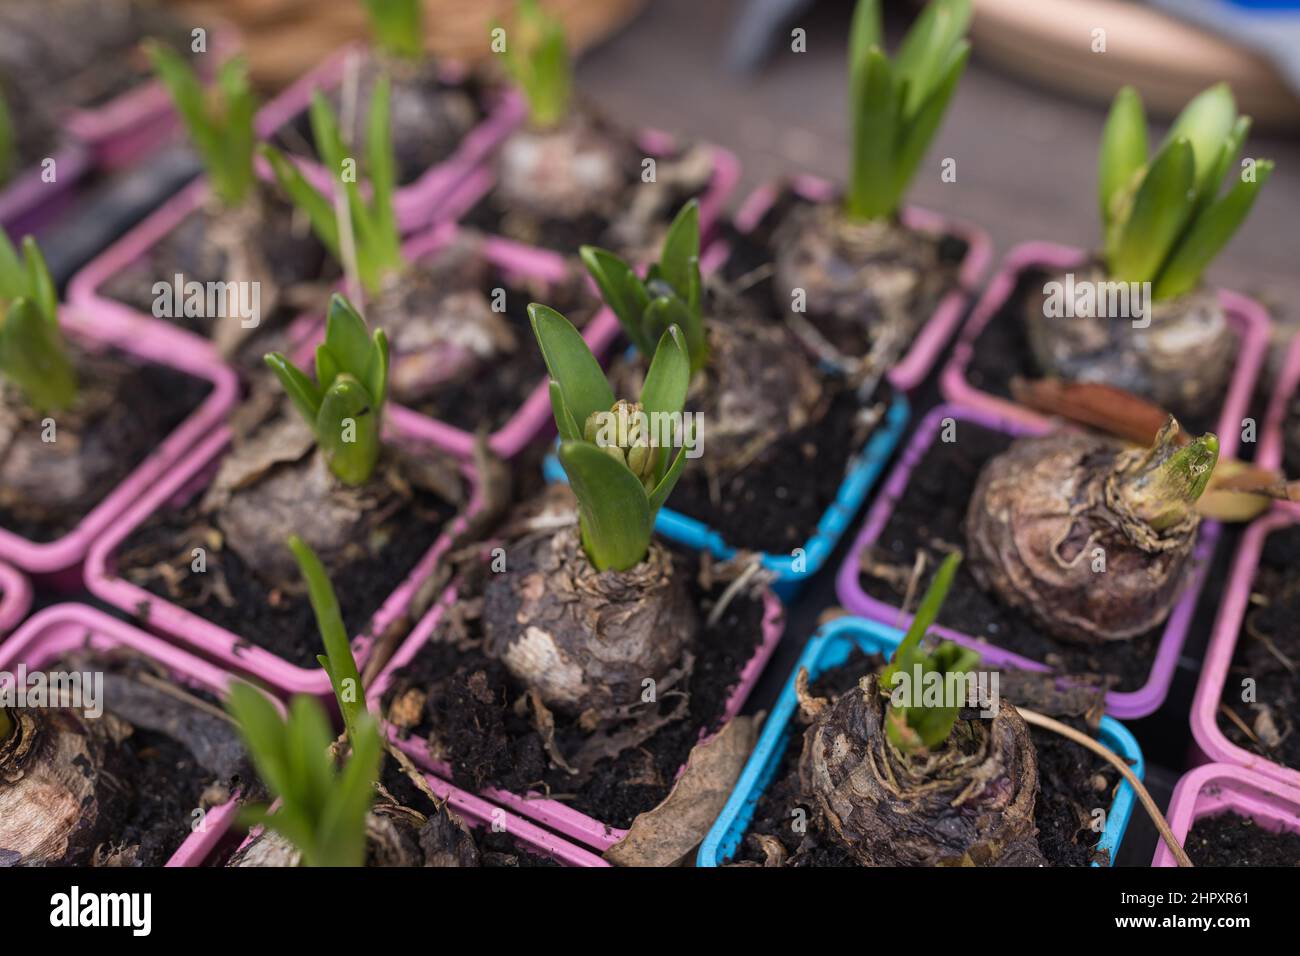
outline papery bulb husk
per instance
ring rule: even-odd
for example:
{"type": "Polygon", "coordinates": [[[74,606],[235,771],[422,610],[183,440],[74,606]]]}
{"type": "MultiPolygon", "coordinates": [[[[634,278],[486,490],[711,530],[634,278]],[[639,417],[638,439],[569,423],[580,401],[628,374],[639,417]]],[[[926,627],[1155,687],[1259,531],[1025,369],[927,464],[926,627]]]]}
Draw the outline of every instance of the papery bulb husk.
{"type": "MultiPolygon", "coordinates": [[[[1152,303],[1148,327],[1136,328],[1132,317],[1045,317],[1046,298],[1040,289],[1027,297],[1024,316],[1031,350],[1041,373],[1077,382],[1107,384],[1133,393],[1184,416],[1201,416],[1212,413],[1220,405],[1234,367],[1238,343],[1222,306],[1213,290],[1201,288],[1170,300],[1152,303]]],[[[1105,272],[1096,266],[1076,272],[1074,283],[1107,283],[1105,272]]],[[[1050,280],[1065,283],[1065,275],[1056,275],[1050,280]]]]}
{"type": "Polygon", "coordinates": [[[130,726],[107,713],[90,720],[73,708],[10,709],[15,729],[0,745],[0,865],[87,865],[97,861],[97,854],[110,843],[126,813],[129,785],[119,746],[131,733],[130,726]]]}
{"type": "Polygon", "coordinates": [[[552,709],[585,716],[591,725],[618,718],[620,710],[640,703],[644,680],[654,679],[661,698],[673,679],[682,680],[689,671],[692,647],[700,624],[696,608],[667,548],[653,541],[643,562],[626,571],[596,571],[583,551],[577,527],[570,526],[537,538],[518,542],[509,548],[510,571],[488,575],[484,590],[484,648],[552,709]]]}
{"type": "Polygon", "coordinates": [[[561,124],[549,129],[521,128],[506,139],[497,153],[497,203],[502,210],[518,210],[535,217],[577,218],[591,214],[612,217],[618,213],[619,198],[627,182],[627,169],[639,169],[639,163],[626,144],[580,110],[574,110],[561,124]]]}
{"type": "Polygon", "coordinates": [[[986,464],[978,480],[966,515],[967,565],[978,584],[1008,606],[1023,612],[1057,638],[1087,644],[1129,639],[1146,632],[1165,621],[1187,578],[1199,520],[1190,507],[1185,519],[1159,533],[1124,510],[1115,493],[1125,470],[1147,454],[1147,449],[1127,448],[1114,441],[1088,434],[1062,431],[1042,437],[1022,438],[986,464]]]}
{"type": "Polygon", "coordinates": [[[805,733],[799,768],[803,793],[811,797],[823,823],[864,866],[1040,866],[1046,863],[1037,844],[1034,811],[1039,787],[1036,754],[1027,725],[1010,703],[1002,699],[998,713],[990,719],[960,717],[946,743],[932,752],[905,757],[889,742],[885,726],[887,700],[880,692],[876,675],[870,675],[822,710],[805,733]]]}
{"type": "Polygon", "coordinates": [[[940,294],[951,276],[940,264],[935,241],[888,219],[860,222],[847,219],[838,203],[799,206],[782,223],[775,236],[774,305],[783,312],[790,310],[796,290],[804,292],[807,313],[832,323],[830,337],[843,352],[854,342],[857,357],[864,356],[879,335],[886,334],[906,346],[927,316],[919,305],[940,294]]]}

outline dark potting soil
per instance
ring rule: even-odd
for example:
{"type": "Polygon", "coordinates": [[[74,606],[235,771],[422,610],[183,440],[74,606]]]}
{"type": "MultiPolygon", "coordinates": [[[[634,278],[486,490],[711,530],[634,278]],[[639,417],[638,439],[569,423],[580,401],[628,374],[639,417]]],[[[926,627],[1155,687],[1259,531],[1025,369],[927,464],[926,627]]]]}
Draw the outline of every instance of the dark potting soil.
{"type": "MultiPolygon", "coordinates": [[[[1030,268],[1020,274],[1012,293],[976,339],[966,371],[966,379],[972,387],[1002,398],[1011,399],[1011,380],[1017,377],[1032,379],[1045,375],[1032,353],[1023,316],[1029,295],[1040,294],[1044,284],[1052,278],[1047,270],[1030,268]]],[[[1169,410],[1177,415],[1183,428],[1191,434],[1200,434],[1218,428],[1217,415],[1193,414],[1175,408],[1169,410]]]]}
{"type": "Polygon", "coordinates": [[[482,284],[482,292],[491,300],[497,287],[505,290],[505,316],[515,333],[518,346],[511,355],[433,395],[424,401],[407,406],[421,413],[469,432],[485,428],[491,433],[505,426],[535,389],[546,382],[546,364],[535,342],[526,308],[531,302],[542,301],[564,315],[582,331],[592,314],[589,297],[577,288],[550,288],[546,293],[495,269],[482,284]]]}
{"type": "MultiPolygon", "coordinates": [[[[298,667],[315,669],[322,649],[315,616],[306,594],[269,593],[266,585],[232,549],[208,549],[206,574],[177,574],[178,595],[169,594],[155,575],[144,585],[160,599],[176,603],[200,617],[243,638],[246,643],[264,649],[298,667]],[[208,583],[212,574],[221,574],[232,600],[228,605],[217,598],[208,583]]],[[[372,617],[438,538],[447,522],[456,514],[455,508],[434,494],[412,488],[412,497],[388,523],[393,532],[386,545],[373,558],[352,563],[346,571],[331,576],[348,635],[368,635],[372,617]]],[[[131,568],[165,562],[189,569],[193,529],[204,522],[194,501],[179,509],[165,509],[153,515],[124,541],[117,555],[117,575],[126,577],[131,568]]],[[[146,601],[134,610],[140,621],[148,622],[151,607],[146,601]]]]}
{"type": "Polygon", "coordinates": [[[1184,840],[1184,848],[1194,865],[1199,867],[1220,866],[1243,866],[1300,867],[1300,832],[1291,831],[1273,832],[1251,819],[1229,811],[1196,819],[1184,840]]]}
{"type": "MultiPolygon", "coordinates": [[[[485,824],[478,824],[462,817],[469,826],[471,835],[479,852],[481,866],[487,868],[509,867],[526,868],[540,868],[561,867],[561,863],[519,843],[507,830],[497,831],[485,824]]],[[[404,806],[409,807],[427,815],[434,809],[427,795],[419,789],[391,758],[385,758],[381,781],[385,789],[404,806]]]]}
{"type": "Polygon", "coordinates": [[[1300,475],[1300,395],[1294,396],[1287,410],[1283,424],[1283,465],[1285,473],[1289,476],[1300,475]]]}
{"type": "MultiPolygon", "coordinates": [[[[458,785],[472,791],[491,786],[519,793],[535,789],[611,826],[626,829],[637,815],[653,808],[669,794],[678,772],[702,734],[718,730],[729,695],[762,638],[763,600],[741,594],[732,601],[715,627],[700,634],[689,689],[689,705],[684,718],[662,728],[636,748],[603,760],[580,782],[550,764],[541,738],[529,718],[516,715],[513,705],[526,692],[500,662],[488,658],[477,646],[463,652],[436,635],[395,678],[383,701],[385,714],[392,700],[408,687],[433,688],[414,734],[426,737],[437,728],[458,785]]],[[[574,718],[556,712],[555,741],[561,753],[572,753],[586,737],[574,718]]],[[[696,584],[697,555],[679,555],[679,573],[687,574],[703,618],[725,585],[706,593],[696,584]]]]}
{"type": "Polygon", "coordinates": [[[83,454],[112,455],[105,468],[95,468],[95,479],[78,499],[62,502],[57,509],[44,509],[40,515],[24,505],[21,511],[0,506],[0,526],[33,542],[53,542],[71,531],[179,426],[205,399],[212,387],[208,381],[165,366],[150,364],[119,352],[89,353],[69,342],[69,354],[82,386],[90,382],[107,387],[114,382],[114,400],[65,438],[61,429],[65,427],[58,414],[53,416],[59,424],[59,440],[76,441],[83,454]]]}
{"type": "MultiPolygon", "coordinates": [[[[1105,761],[1058,735],[1030,727],[1038,758],[1040,787],[1035,813],[1040,851],[1055,866],[1086,866],[1094,860],[1105,865],[1106,857],[1092,849],[1101,837],[1090,828],[1093,808],[1107,807],[1120,776],[1105,761]]],[[[851,867],[859,864],[834,836],[818,827],[812,801],[803,794],[797,769],[803,741],[803,727],[796,721],[775,775],[755,806],[755,812],[733,862],[764,863],[765,856],[753,835],[769,835],[779,840],[790,856],[802,847],[798,865],[825,867],[851,867]],[[805,833],[795,832],[794,821],[803,821],[805,833]]],[[[884,656],[853,651],[844,665],[825,672],[809,686],[812,695],[833,698],[856,686],[861,677],[884,666],[884,656]]],[[[1068,721],[1080,729],[1087,729],[1076,721],[1068,721]]]]}
{"type": "MultiPolygon", "coordinates": [[[[885,577],[860,570],[858,583],[870,597],[901,607],[906,594],[905,584],[919,549],[926,551],[931,569],[953,550],[965,550],[965,515],[979,475],[985,463],[1011,445],[1013,437],[970,422],[959,421],[955,442],[934,441],[910,476],[906,489],[896,504],[877,542],[863,554],[863,560],[893,567],[898,576],[885,577]]],[[[1037,624],[980,589],[965,562],[960,568],[938,618],[939,623],[1035,661],[1041,661],[1060,673],[1111,677],[1117,690],[1130,691],[1143,686],[1149,674],[1163,625],[1131,640],[1110,642],[1100,648],[1070,644],[1043,633],[1037,624]]]]}
{"type": "Polygon", "coordinates": [[[1222,706],[1234,712],[1253,733],[1247,734],[1232,720],[1220,714],[1218,724],[1230,741],[1247,750],[1294,769],[1300,769],[1300,729],[1294,725],[1300,720],[1300,620],[1295,613],[1300,604],[1300,526],[1279,529],[1265,538],[1258,569],[1251,586],[1251,601],[1247,608],[1221,698],[1222,706]],[[1252,702],[1242,701],[1246,690],[1242,683],[1248,679],[1254,681],[1252,702]]]}
{"type": "MultiPolygon", "coordinates": [[[[786,183],[780,190],[772,205],[749,233],[741,233],[728,221],[723,227],[723,235],[729,243],[731,252],[723,271],[724,278],[733,281],[773,262],[776,251],[775,233],[796,209],[813,205],[812,201],[800,195],[786,183]]],[[[932,315],[942,297],[957,284],[960,266],[969,248],[969,243],[958,235],[946,234],[934,237],[939,265],[951,271],[948,281],[940,284],[929,298],[918,303],[916,309],[922,323],[932,315]]],[[[849,355],[863,355],[871,343],[866,339],[848,341],[843,338],[844,323],[828,323],[825,316],[809,311],[807,319],[842,352],[849,355]]],[[[763,284],[769,305],[773,300],[768,280],[763,284]]]]}

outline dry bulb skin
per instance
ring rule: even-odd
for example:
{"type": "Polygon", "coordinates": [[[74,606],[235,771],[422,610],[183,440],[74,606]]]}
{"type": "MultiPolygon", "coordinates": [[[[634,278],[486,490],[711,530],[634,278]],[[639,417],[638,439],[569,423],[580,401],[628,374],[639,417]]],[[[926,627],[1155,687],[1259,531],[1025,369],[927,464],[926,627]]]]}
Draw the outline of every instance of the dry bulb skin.
{"type": "Polygon", "coordinates": [[[885,728],[887,699],[873,674],[833,701],[802,696],[801,707],[814,720],[805,733],[799,769],[803,792],[815,799],[814,811],[863,866],[1043,865],[1033,814],[1038,792],[1037,758],[1026,723],[1005,699],[992,719],[958,719],[946,742],[932,750],[906,756],[889,741],[885,728]]]}
{"type": "Polygon", "coordinates": [[[969,567],[977,582],[1004,603],[1028,615],[1058,638],[1089,644],[1133,638],[1164,622],[1187,577],[1199,519],[1194,507],[1217,460],[1218,442],[1211,434],[1179,448],[1177,423],[1171,419],[1151,449],[1136,448],[1089,434],[1061,431],[1044,437],[1022,438],[984,467],[965,516],[969,567]]]}
{"type": "Polygon", "coordinates": [[[488,575],[484,593],[485,651],[501,660],[516,678],[538,694],[547,707],[583,717],[583,724],[591,729],[629,716],[629,711],[641,703],[644,680],[655,679],[659,699],[674,685],[684,684],[692,662],[691,651],[699,625],[697,611],[667,549],[653,541],[645,560],[628,571],[595,571],[582,548],[576,523],[539,537],[523,539],[510,547],[511,571],[488,575]]]}
{"type": "Polygon", "coordinates": [[[890,219],[857,222],[846,217],[838,202],[798,207],[777,230],[774,291],[776,307],[787,311],[799,290],[806,296],[806,311],[829,322],[828,333],[834,342],[859,342],[864,357],[868,350],[888,346],[896,355],[907,347],[925,317],[917,305],[938,292],[947,275],[939,265],[935,243],[890,219]]]}
{"type": "MultiPolygon", "coordinates": [[[[1212,290],[1200,289],[1169,300],[1148,304],[1151,314],[1139,317],[1131,304],[1121,315],[1109,315],[1109,296],[1098,291],[1091,309],[1080,315],[1077,305],[1073,317],[1046,315],[1047,299],[1041,294],[1030,296],[1024,314],[1031,349],[1042,373],[1072,381],[1106,384],[1128,391],[1185,415],[1205,415],[1217,407],[1231,377],[1237,342],[1217,296],[1212,290]]],[[[1073,276],[1075,288],[1086,282],[1099,291],[1110,287],[1105,271],[1095,265],[1073,276]]],[[[1065,287],[1068,278],[1061,274],[1052,279],[1065,287]]]]}

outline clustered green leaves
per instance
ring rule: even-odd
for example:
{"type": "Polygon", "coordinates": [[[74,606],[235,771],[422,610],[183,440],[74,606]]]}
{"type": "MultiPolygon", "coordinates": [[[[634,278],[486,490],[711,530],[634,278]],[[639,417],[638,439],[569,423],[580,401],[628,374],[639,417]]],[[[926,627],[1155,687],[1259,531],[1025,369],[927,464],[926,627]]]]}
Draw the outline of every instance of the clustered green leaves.
{"type": "Polygon", "coordinates": [[[642,355],[651,355],[667,329],[675,324],[682,330],[690,358],[691,373],[695,374],[707,365],[708,355],[701,299],[699,203],[693,198],[678,213],[666,234],[659,261],[651,265],[644,282],[632,266],[612,252],[593,246],[581,246],[580,256],[607,304],[616,315],[626,335],[642,355]]]}
{"type": "MultiPolygon", "coordinates": [[[[961,553],[952,553],[946,558],[927,589],[903,641],[899,644],[886,668],[882,671],[879,682],[882,693],[888,696],[894,688],[896,674],[901,674],[909,681],[914,680],[918,665],[921,675],[935,673],[939,675],[967,673],[979,664],[979,655],[968,648],[946,641],[929,651],[922,647],[922,641],[937,618],[962,558],[961,553]]],[[[936,748],[946,741],[958,717],[960,706],[917,706],[896,707],[890,704],[886,716],[886,731],[892,745],[906,753],[916,753],[936,748]]]]}
{"type": "MultiPolygon", "coordinates": [[[[386,76],[379,77],[373,86],[366,133],[366,174],[370,188],[369,200],[362,196],[359,171],[344,142],[338,120],[328,101],[319,91],[314,95],[309,114],[312,132],[322,162],[343,189],[348,221],[354,243],[358,278],[368,294],[378,294],[387,276],[402,270],[405,264],[393,203],[396,173],[391,134],[390,106],[392,85],[386,76]]],[[[271,145],[262,145],[261,152],[267,158],[280,185],[292,202],[306,213],[318,238],[345,267],[340,218],[332,198],[315,188],[294,163],[271,145]]]]}
{"type": "Polygon", "coordinates": [[[224,205],[234,208],[243,203],[255,185],[254,158],[255,139],[254,118],[258,104],[249,80],[247,62],[241,57],[231,58],[222,65],[212,86],[207,89],[187,60],[170,48],[151,41],[145,47],[156,74],[168,91],[194,145],[203,161],[213,189],[224,205]]]}
{"type": "Polygon", "coordinates": [[[369,335],[365,321],[343,296],[336,293],[331,299],[327,318],[325,339],[315,353],[315,382],[279,352],[266,354],[265,361],[275,373],[296,408],[310,424],[332,472],[347,485],[363,485],[370,479],[381,452],[381,414],[388,390],[389,346],[382,328],[369,335]]]}
{"type": "Polygon", "coordinates": [[[642,561],[647,553],[655,518],[680,477],[685,463],[685,450],[653,445],[642,431],[625,443],[599,443],[598,421],[605,412],[617,417],[620,412],[681,415],[690,379],[690,364],[683,334],[675,325],[665,330],[657,343],[638,404],[618,403],[600,365],[575,327],[561,313],[534,302],[528,309],[532,327],[549,372],[551,402],[561,441],[558,454],[578,501],[582,542],[587,555],[597,570],[627,570],[642,561]]]}
{"type": "Polygon", "coordinates": [[[852,21],[849,52],[852,156],[845,210],[850,217],[864,221],[893,216],[943,118],[969,56],[969,43],[963,38],[971,15],[970,0],[932,0],[912,26],[892,62],[885,52],[880,0],[859,0],[852,21]]]}
{"type": "Polygon", "coordinates": [[[419,59],[423,54],[423,0],[364,0],[374,40],[381,50],[391,56],[404,59],[419,59]]]}
{"type": "Polygon", "coordinates": [[[77,382],[59,324],[57,294],[45,260],[34,239],[29,236],[23,239],[21,260],[7,235],[0,228],[0,374],[17,386],[35,409],[44,412],[63,410],[73,404],[77,395],[77,382]]]}
{"type": "Polygon", "coordinates": [[[319,659],[329,673],[344,720],[350,755],[341,768],[331,751],[332,734],[326,712],[315,698],[301,694],[291,702],[287,721],[282,719],[266,696],[245,683],[233,684],[227,706],[237,722],[259,776],[281,803],[272,813],[263,806],[246,811],[248,825],[262,824],[279,833],[298,849],[306,866],[355,867],[364,865],[366,854],[366,817],[375,796],[383,750],[378,724],[361,703],[361,685],[333,588],[319,558],[296,536],[289,542],[308,585],[310,598],[327,654],[319,659]]]}
{"type": "Polygon", "coordinates": [[[1111,278],[1128,282],[1152,282],[1154,299],[1163,300],[1189,292],[1198,285],[1204,270],[1242,224],[1274,165],[1263,159],[1252,165],[1253,175],[1239,174],[1229,190],[1220,197],[1221,185],[1238,169],[1237,156],[1250,128],[1250,117],[1238,115],[1230,87],[1222,82],[1200,93],[1182,110],[1155,156],[1148,158],[1146,121],[1140,95],[1131,87],[1124,87],[1115,97],[1104,130],[1100,151],[1098,179],[1106,264],[1111,278]]]}
{"type": "MultiPolygon", "coordinates": [[[[506,33],[504,55],[507,72],[524,93],[528,106],[530,120],[535,127],[545,129],[559,125],[568,114],[572,87],[572,69],[562,22],[542,9],[537,0],[519,0],[513,25],[506,33]]],[[[500,24],[494,22],[493,29],[501,29],[500,24]]]]}

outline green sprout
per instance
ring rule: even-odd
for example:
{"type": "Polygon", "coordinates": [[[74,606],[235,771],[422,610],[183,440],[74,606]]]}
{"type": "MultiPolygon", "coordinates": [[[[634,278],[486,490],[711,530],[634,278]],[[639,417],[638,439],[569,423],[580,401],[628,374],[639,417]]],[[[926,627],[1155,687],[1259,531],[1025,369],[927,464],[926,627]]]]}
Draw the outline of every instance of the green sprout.
{"type": "Polygon", "coordinates": [[[389,78],[381,76],[373,87],[366,134],[366,171],[371,191],[368,201],[362,195],[355,163],[344,142],[337,117],[324,96],[316,91],[310,109],[311,130],[323,164],[343,186],[348,222],[342,225],[332,198],[321,193],[306,178],[296,165],[272,146],[262,145],[261,152],[270,164],[279,184],[294,204],[306,213],[316,235],[337,260],[349,266],[342,228],[348,225],[355,249],[355,266],[358,278],[368,294],[378,294],[386,277],[403,269],[405,264],[393,203],[395,187],[395,160],[392,146],[390,112],[391,91],[389,78]]]}
{"type": "Polygon", "coordinates": [[[578,331],[566,318],[547,306],[532,303],[527,312],[549,372],[551,402],[561,441],[558,455],[577,498],[584,551],[597,570],[627,570],[645,559],[655,518],[683,472],[685,457],[684,446],[673,456],[667,442],[653,440],[649,432],[660,421],[680,421],[690,378],[690,364],[683,334],[675,325],[664,331],[653,354],[638,403],[617,402],[602,369],[578,331]]]}
{"type": "Polygon", "coordinates": [[[652,264],[644,282],[632,266],[611,252],[592,246],[581,246],[580,256],[606,302],[617,317],[626,335],[642,355],[651,355],[666,329],[674,325],[682,329],[690,358],[692,376],[707,365],[708,355],[701,301],[699,203],[693,198],[678,213],[666,234],[659,262],[652,264]]]}
{"type": "MultiPolygon", "coordinates": [[[[568,114],[572,85],[572,66],[569,56],[562,22],[544,11],[536,0],[519,0],[514,25],[508,34],[504,52],[507,71],[514,82],[521,88],[527,101],[530,119],[535,128],[546,129],[556,127],[568,114]]],[[[493,22],[493,29],[501,29],[500,24],[493,22]]]]}
{"type": "Polygon", "coordinates": [[[333,587],[319,557],[295,535],[288,542],[308,586],[309,596],[327,654],[318,658],[329,675],[344,722],[350,757],[340,770],[331,752],[332,735],[324,709],[316,699],[302,694],[291,702],[288,720],[283,721],[264,695],[243,683],[232,685],[228,708],[237,721],[255,767],[280,804],[273,814],[265,808],[251,808],[247,815],[248,825],[265,824],[297,847],[306,866],[363,866],[366,853],[366,817],[375,796],[383,749],[378,726],[362,702],[361,684],[333,587]]]}
{"type": "Polygon", "coordinates": [[[1148,158],[1146,121],[1140,95],[1131,87],[1123,87],[1115,97],[1103,132],[1099,160],[1098,184],[1107,271],[1114,280],[1151,283],[1155,300],[1170,299],[1196,288],[1205,269],[1243,223],[1275,164],[1263,159],[1250,165],[1253,175],[1238,174],[1232,187],[1220,197],[1221,186],[1237,168],[1236,159],[1251,126],[1251,117],[1238,115],[1232,92],[1225,82],[1201,92],[1184,107],[1155,156],[1148,158]]]}
{"type": "Polygon", "coordinates": [[[15,384],[35,409],[43,412],[63,410],[73,404],[77,395],[77,382],[59,324],[57,294],[45,260],[34,239],[28,235],[22,242],[23,256],[20,260],[4,230],[0,228],[0,374],[15,384]]]}
{"type": "Polygon", "coordinates": [[[880,0],[858,0],[851,27],[849,54],[852,150],[846,213],[855,220],[873,220],[893,216],[944,116],[969,56],[969,43],[963,38],[971,15],[970,0],[932,0],[912,26],[892,61],[885,53],[880,0]]]}
{"type": "Polygon", "coordinates": [[[280,353],[269,353],[264,357],[294,404],[312,428],[332,472],[347,485],[364,485],[372,475],[381,451],[381,414],[387,393],[389,366],[389,346],[384,332],[377,328],[371,337],[363,318],[342,295],[336,293],[331,299],[327,319],[325,341],[318,346],[315,356],[315,382],[280,353]]]}
{"type": "Polygon", "coordinates": [[[383,52],[395,58],[412,60],[419,59],[423,54],[423,0],[364,0],[374,40],[383,52]]]}
{"type": "Polygon", "coordinates": [[[156,42],[149,42],[145,48],[156,74],[168,91],[192,141],[203,162],[214,191],[224,205],[231,209],[243,203],[256,183],[254,164],[256,98],[250,85],[246,60],[241,57],[231,58],[222,65],[214,83],[207,90],[192,66],[175,51],[156,42]]]}
{"type": "MultiPolygon", "coordinates": [[[[927,590],[905,636],[880,676],[879,685],[886,697],[892,693],[898,675],[909,681],[929,673],[941,675],[969,673],[979,662],[979,655],[968,648],[945,641],[929,652],[921,647],[922,641],[935,621],[950,589],[962,557],[960,553],[952,553],[945,559],[927,590]]],[[[960,711],[960,706],[914,706],[896,707],[891,704],[887,710],[886,729],[891,744],[904,753],[918,753],[936,748],[948,739],[960,711]]]]}

